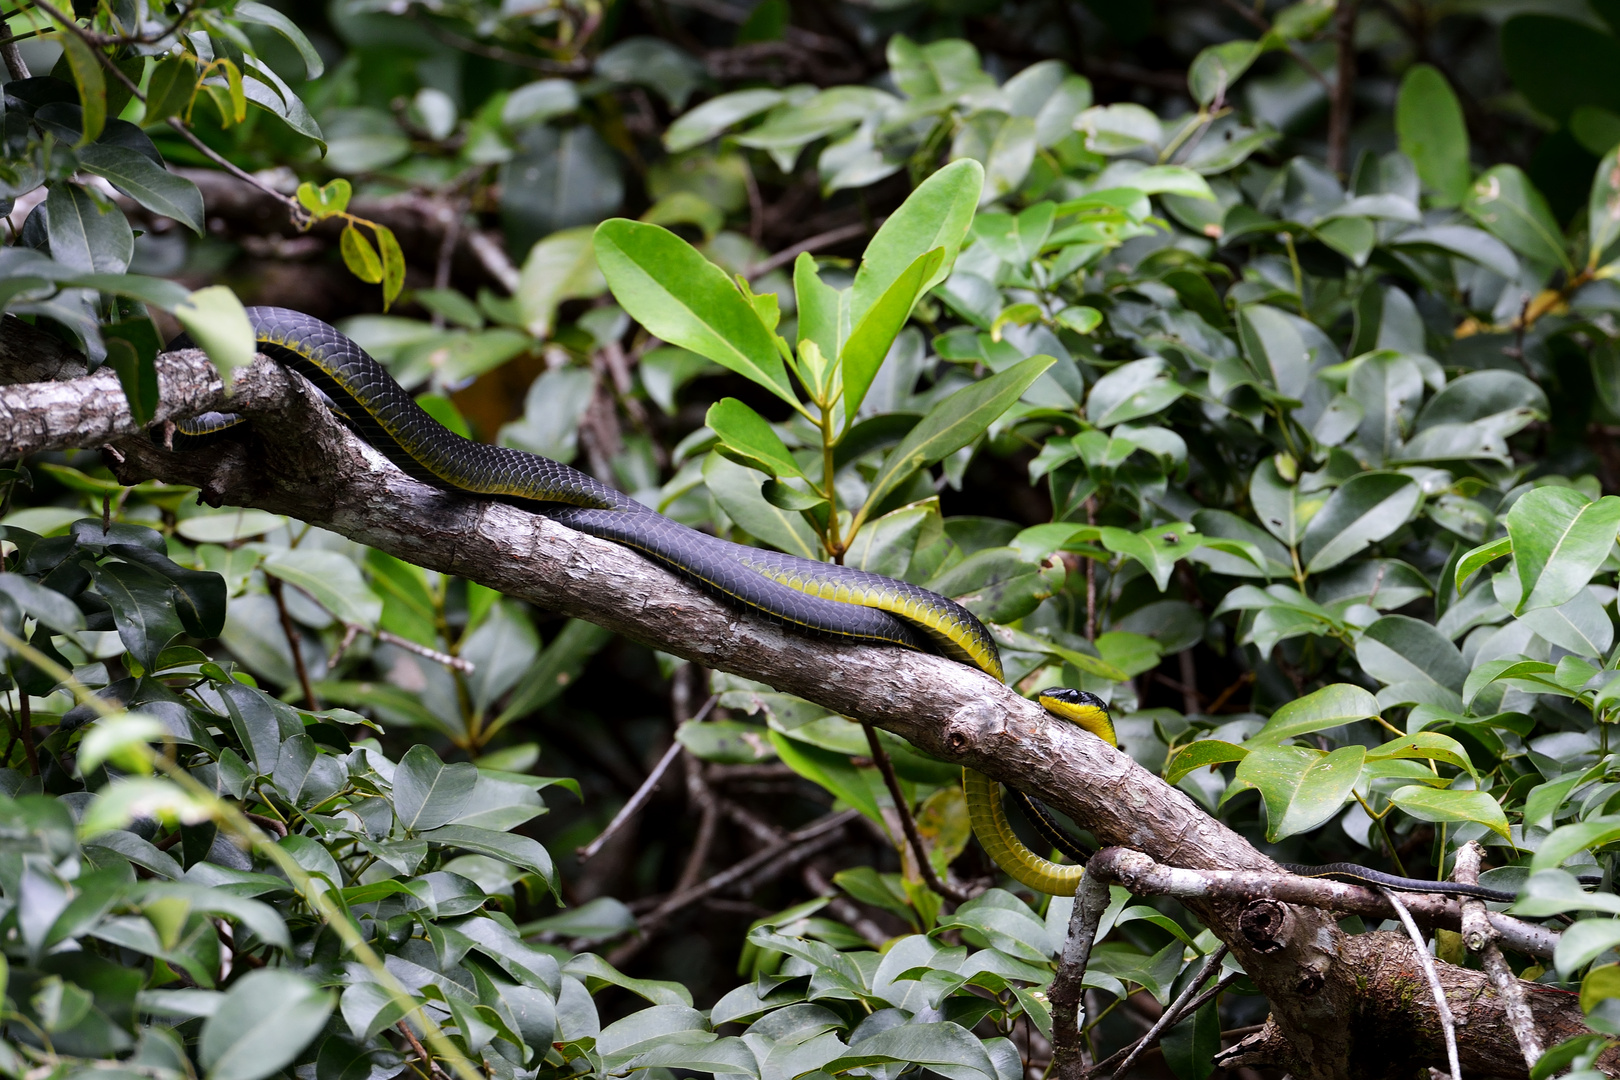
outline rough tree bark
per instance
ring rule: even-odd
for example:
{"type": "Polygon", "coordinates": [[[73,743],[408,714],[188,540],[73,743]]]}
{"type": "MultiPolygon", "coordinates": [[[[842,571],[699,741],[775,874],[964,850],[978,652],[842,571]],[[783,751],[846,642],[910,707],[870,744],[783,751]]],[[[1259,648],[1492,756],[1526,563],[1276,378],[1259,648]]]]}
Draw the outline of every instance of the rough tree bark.
{"type": "MultiPolygon", "coordinates": [[[[335,421],[310,386],[263,356],[239,373],[230,397],[199,353],[161,355],[160,382],[170,415],[227,407],[251,417],[255,433],[248,441],[190,454],[168,452],[137,429],[111,373],[58,382],[6,385],[0,392],[0,457],[48,449],[106,446],[105,457],[126,484],[152,479],[198,487],[208,501],[287,514],[434,570],[461,576],[559,613],[586,619],[649,646],[758,681],[898,734],[931,756],[965,765],[1039,796],[1092,830],[1103,843],[1142,852],[1167,867],[1281,873],[1274,863],[1172,786],[1105,744],[973,668],[940,658],[892,648],[812,640],[717,602],[626,548],[569,531],[540,515],[431,488],[407,477],[335,421]]],[[[1261,1035],[1241,1045],[1241,1062],[1276,1064],[1300,1078],[1403,1077],[1446,1060],[1437,1013],[1402,938],[1381,934],[1345,935],[1328,911],[1268,900],[1214,895],[1183,900],[1228,946],[1272,1005],[1271,1021],[1261,1035]]],[[[1441,964],[1467,1071],[1508,1078],[1528,1075],[1498,998],[1483,973],[1441,964]]],[[[0,385],[81,373],[53,341],[12,319],[0,325],[0,385]]],[[[1585,1027],[1574,995],[1537,994],[1537,1015],[1550,1042],[1585,1027]]],[[[1460,926],[1455,903],[1414,903],[1415,914],[1431,925],[1460,926]]],[[[1346,886],[1368,910],[1378,910],[1376,894],[1346,886]]]]}

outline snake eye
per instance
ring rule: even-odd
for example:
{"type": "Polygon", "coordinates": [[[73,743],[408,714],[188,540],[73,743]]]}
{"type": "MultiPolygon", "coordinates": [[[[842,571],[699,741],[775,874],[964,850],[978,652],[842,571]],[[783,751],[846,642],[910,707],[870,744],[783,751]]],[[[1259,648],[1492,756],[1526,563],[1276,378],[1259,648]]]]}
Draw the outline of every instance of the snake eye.
{"type": "Polygon", "coordinates": [[[1094,697],[1083,692],[1064,687],[1052,687],[1039,692],[1038,697],[1049,698],[1068,704],[1084,704],[1087,697],[1094,697]]]}

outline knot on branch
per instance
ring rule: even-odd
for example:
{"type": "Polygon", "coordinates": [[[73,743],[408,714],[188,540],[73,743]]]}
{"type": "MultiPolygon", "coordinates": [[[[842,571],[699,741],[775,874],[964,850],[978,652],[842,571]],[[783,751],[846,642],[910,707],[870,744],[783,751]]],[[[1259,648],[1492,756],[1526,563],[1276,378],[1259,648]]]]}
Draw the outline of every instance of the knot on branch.
{"type": "Polygon", "coordinates": [[[976,700],[963,705],[951,715],[946,724],[945,743],[951,753],[962,754],[987,739],[1004,733],[1007,726],[1005,712],[988,701],[976,700]]]}
{"type": "MultiPolygon", "coordinates": [[[[1284,947],[1289,938],[1294,916],[1286,905],[1270,899],[1258,899],[1246,905],[1240,917],[1240,930],[1252,948],[1257,952],[1263,954],[1274,952],[1284,947]]],[[[1316,989],[1321,989],[1319,975],[1316,989]]]]}

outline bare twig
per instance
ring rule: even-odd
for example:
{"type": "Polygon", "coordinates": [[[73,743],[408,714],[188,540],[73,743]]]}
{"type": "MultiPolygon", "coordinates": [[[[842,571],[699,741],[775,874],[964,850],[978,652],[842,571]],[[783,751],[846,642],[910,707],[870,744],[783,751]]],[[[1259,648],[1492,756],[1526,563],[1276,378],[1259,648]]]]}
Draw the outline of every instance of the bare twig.
{"type": "Polygon", "coordinates": [[[904,833],[921,876],[929,888],[952,902],[964,903],[968,896],[942,880],[932,864],[910,808],[908,800],[901,789],[891,761],[873,725],[862,723],[872,757],[883,777],[892,799],[904,833]]]}
{"type": "Polygon", "coordinates": [[[671,896],[640,922],[644,930],[661,923],[674,913],[712,894],[726,889],[748,878],[761,868],[779,862],[778,870],[797,863],[801,859],[794,856],[794,849],[808,846],[841,829],[860,813],[855,810],[847,810],[825,816],[713,876],[693,888],[671,896]]]}
{"type": "Polygon", "coordinates": [[[213,163],[237,179],[249,184],[285,205],[296,222],[302,223],[308,221],[308,213],[296,200],[280,192],[261,179],[242,169],[218,153],[201,140],[180,119],[171,117],[167,123],[195,149],[213,163]]]}
{"type": "Polygon", "coordinates": [[[396,1027],[404,1036],[423,1065],[429,1072],[432,1077],[446,1077],[444,1071],[432,1057],[405,1021],[401,1020],[397,1023],[396,1027]]]}
{"type": "Polygon", "coordinates": [[[748,269],[745,275],[749,280],[754,280],[775,269],[791,264],[800,254],[820,250],[867,234],[869,230],[876,230],[887,218],[878,218],[869,224],[863,221],[840,227],[818,234],[773,255],[748,269]]]}
{"type": "Polygon", "coordinates": [[[835,886],[813,865],[806,864],[801,871],[801,878],[808,889],[828,899],[828,910],[862,936],[875,948],[880,948],[891,936],[880,926],[865,916],[856,905],[839,895],[835,886]]]}
{"type": "MultiPolygon", "coordinates": [[[[1325,74],[1313,64],[1293,40],[1284,40],[1285,47],[1291,57],[1316,81],[1331,95],[1333,91],[1332,86],[1325,74]]],[[[1244,5],[1241,0],[1222,0],[1223,4],[1253,25],[1263,36],[1271,31],[1271,24],[1256,10],[1244,5]]]]}
{"type": "Polygon", "coordinates": [[[18,81],[30,78],[31,74],[15,40],[8,38],[0,47],[0,58],[3,62],[10,80],[18,81]]]}
{"type": "MultiPolygon", "coordinates": [[[[1314,907],[1346,914],[1387,918],[1395,917],[1395,908],[1379,890],[1323,878],[1297,876],[1279,871],[1206,871],[1163,866],[1139,852],[1107,847],[1087,862],[1087,877],[1097,874],[1123,885],[1138,895],[1167,895],[1185,899],[1210,898],[1249,901],[1262,899],[1314,907]]],[[[1560,937],[1555,931],[1491,911],[1488,920],[1509,946],[1528,955],[1552,958],[1560,937]]],[[[1461,924],[1460,908],[1455,900],[1438,894],[1414,893],[1404,895],[1404,907],[1423,925],[1456,930],[1461,924]]]]}
{"type": "MultiPolygon", "coordinates": [[[[581,862],[588,860],[598,853],[611,837],[619,831],[648,801],[670,766],[683,750],[682,743],[673,740],[670,746],[631,798],[598,836],[587,845],[578,849],[577,855],[581,862]]],[[[693,721],[701,721],[718,700],[717,694],[707,702],[693,721]]]]}
{"type": "Polygon", "coordinates": [[[19,687],[18,692],[20,706],[18,712],[19,730],[31,776],[40,776],[40,769],[32,726],[31,706],[28,693],[19,687]]]}
{"type": "Polygon", "coordinates": [[[424,658],[464,674],[471,674],[477,669],[472,661],[440,651],[407,639],[388,631],[379,629],[373,634],[377,640],[424,658]]]}
{"type": "MultiPolygon", "coordinates": [[[[1223,945],[1210,954],[1197,974],[1183,991],[1163,1012],[1146,1034],[1140,1038],[1112,1074],[1113,1080],[1124,1080],[1131,1067],[1143,1052],[1157,1044],[1162,1035],[1179,1021],[1205,982],[1218,971],[1228,952],[1227,946],[1223,945]]],[[[1100,1073],[1100,1069],[1093,1069],[1094,1074],[1100,1073]]]]}
{"type": "Polygon", "coordinates": [[[488,273],[510,292],[515,293],[520,285],[520,273],[511,261],[499,240],[484,232],[473,230],[466,235],[466,243],[488,273]]]}
{"type": "Polygon", "coordinates": [[[302,653],[300,637],[292,621],[285,602],[283,581],[272,575],[266,574],[267,586],[277,608],[280,624],[290,651],[293,665],[307,708],[313,711],[319,707],[302,653]]]}
{"type": "MultiPolygon", "coordinates": [[[[1545,1050],[1521,981],[1512,973],[1497,941],[1498,935],[1490,923],[1484,901],[1466,898],[1462,902],[1462,928],[1464,943],[1470,950],[1481,953],[1482,965],[1495,989],[1503,1000],[1505,1015],[1523,1054],[1527,1069],[1533,1069],[1545,1050]]],[[[1477,884],[1484,849],[1474,840],[1458,848],[1453,874],[1458,883],[1477,884]]]]}
{"type": "Polygon", "coordinates": [[[1430,988],[1442,1026],[1452,1080],[1463,1080],[1458,1054],[1455,1028],[1456,1024],[1425,939],[1400,896],[1392,890],[1382,887],[1380,890],[1395,910],[1413,943],[1417,960],[1423,971],[1430,988]]]}
{"type": "MultiPolygon", "coordinates": [[[[1215,985],[1200,993],[1179,1010],[1180,1018],[1197,1013],[1203,1006],[1227,989],[1243,975],[1240,971],[1228,974],[1215,985]]],[[[1090,1070],[1093,1075],[1100,1075],[1112,1069],[1118,1069],[1121,1062],[1131,1055],[1139,1043],[1133,1043],[1119,1049],[1107,1058],[1100,1061],[1090,1070]]],[[[1246,1028],[1240,1028],[1227,1032],[1222,1032],[1222,1038],[1241,1037],[1261,1031],[1265,1025],[1253,1025],[1246,1028]]],[[[1148,1047],[1143,1050],[1142,1057],[1157,1049],[1162,1051],[1162,1047],[1148,1047]]],[[[1235,1074],[1240,1076],[1248,1070],[1241,1070],[1235,1074]]],[[[1162,1033],[1157,1037],[1162,1039],[1162,1033]]]]}
{"type": "Polygon", "coordinates": [[[1359,0],[1338,0],[1334,13],[1334,32],[1336,47],[1336,75],[1331,94],[1327,156],[1327,167],[1332,173],[1341,174],[1348,168],[1349,135],[1354,113],[1354,94],[1357,60],[1354,40],[1359,0]]]}
{"type": "Polygon", "coordinates": [[[1053,1073],[1061,1080],[1072,1080],[1082,1074],[1084,1068],[1079,1014],[1083,995],[1083,980],[1102,916],[1110,901],[1109,883],[1104,877],[1089,873],[1084,874],[1078,887],[1059,966],[1048,991],[1048,998],[1052,1014],[1053,1073]]]}

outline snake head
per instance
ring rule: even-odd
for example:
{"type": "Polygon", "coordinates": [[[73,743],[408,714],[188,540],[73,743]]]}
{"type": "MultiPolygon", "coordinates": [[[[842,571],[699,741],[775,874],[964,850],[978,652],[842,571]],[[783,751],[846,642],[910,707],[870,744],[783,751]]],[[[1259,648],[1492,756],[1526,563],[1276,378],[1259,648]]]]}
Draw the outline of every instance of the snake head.
{"type": "Polygon", "coordinates": [[[1117,748],[1118,743],[1107,703],[1097,695],[1089,692],[1062,687],[1053,687],[1038,692],[1037,699],[1042,707],[1055,716],[1073,722],[1117,748]]]}

